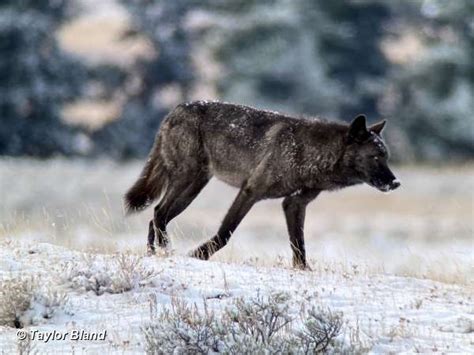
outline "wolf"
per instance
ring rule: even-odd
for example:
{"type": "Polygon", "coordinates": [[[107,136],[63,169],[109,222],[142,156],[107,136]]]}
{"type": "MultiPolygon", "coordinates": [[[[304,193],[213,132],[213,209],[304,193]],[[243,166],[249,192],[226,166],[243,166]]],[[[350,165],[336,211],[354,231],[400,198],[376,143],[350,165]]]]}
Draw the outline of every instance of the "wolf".
{"type": "Polygon", "coordinates": [[[155,254],[155,237],[160,247],[166,248],[169,242],[166,229],[168,223],[186,209],[213,176],[240,190],[215,235],[192,252],[191,256],[206,260],[225,245],[244,217],[255,203],[264,199],[283,198],[282,206],[286,220],[295,268],[308,269],[306,258],[304,238],[305,207],[323,191],[330,191],[364,183],[384,192],[396,189],[401,185],[388,166],[389,152],[380,134],[386,125],[385,120],[366,127],[366,115],[358,115],[348,124],[316,118],[300,118],[276,112],[256,109],[248,106],[212,101],[195,101],[180,104],[165,117],[157,134],[147,161],[138,179],[124,197],[128,213],[140,211],[149,206],[154,200],[161,199],[154,209],[154,217],[149,223],[147,248],[149,254],[155,254]]]}

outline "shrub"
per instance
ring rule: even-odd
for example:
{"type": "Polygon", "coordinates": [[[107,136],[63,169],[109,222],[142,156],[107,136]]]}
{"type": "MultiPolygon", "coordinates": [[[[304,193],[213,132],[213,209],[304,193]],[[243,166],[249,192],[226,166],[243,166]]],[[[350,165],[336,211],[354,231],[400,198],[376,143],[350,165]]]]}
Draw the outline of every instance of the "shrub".
{"type": "Polygon", "coordinates": [[[302,347],[303,354],[312,354],[321,352],[329,346],[331,342],[340,332],[342,325],[342,317],[329,311],[323,311],[314,307],[309,312],[304,323],[304,329],[295,333],[302,347]]]}
{"type": "Polygon", "coordinates": [[[40,288],[37,282],[31,276],[21,276],[2,280],[0,290],[0,325],[18,328],[38,324],[43,320],[52,318],[57,311],[61,309],[64,310],[68,300],[67,296],[63,293],[53,290],[47,285],[42,288],[40,288]]]}
{"type": "Polygon", "coordinates": [[[36,286],[32,278],[23,276],[20,277],[2,280],[0,290],[0,325],[12,327],[21,328],[22,325],[20,320],[22,316],[31,306],[36,286]]]}
{"type": "Polygon", "coordinates": [[[225,336],[225,330],[219,322],[215,313],[206,308],[201,313],[196,306],[188,306],[185,303],[175,299],[170,310],[166,310],[162,313],[154,324],[147,326],[143,328],[146,344],[146,352],[152,354],[184,353],[191,354],[202,354],[212,352],[218,352],[222,346],[221,341],[225,336]]]}
{"type": "Polygon", "coordinates": [[[147,354],[160,354],[175,353],[198,354],[218,353],[231,354],[279,354],[283,353],[302,354],[310,354],[327,350],[338,335],[342,325],[342,317],[331,312],[317,311],[314,307],[304,315],[303,323],[298,328],[289,312],[288,295],[283,293],[275,293],[265,297],[260,295],[250,299],[238,298],[219,314],[209,309],[206,303],[202,311],[195,305],[188,305],[178,300],[173,300],[171,308],[162,312],[154,323],[146,325],[143,329],[147,354]]]}
{"type": "Polygon", "coordinates": [[[84,260],[71,262],[64,265],[60,271],[61,277],[74,288],[83,289],[86,291],[92,291],[97,295],[101,295],[105,293],[123,293],[144,285],[158,274],[156,271],[145,267],[142,262],[142,258],[129,254],[118,254],[114,260],[101,259],[97,256],[85,256],[84,260]]]}

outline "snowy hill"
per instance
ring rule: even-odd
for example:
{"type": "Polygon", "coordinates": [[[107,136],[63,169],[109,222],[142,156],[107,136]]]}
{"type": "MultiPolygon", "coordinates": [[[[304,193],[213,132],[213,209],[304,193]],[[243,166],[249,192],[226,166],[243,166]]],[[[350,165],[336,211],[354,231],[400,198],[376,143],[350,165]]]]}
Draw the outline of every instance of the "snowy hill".
{"type": "MultiPolygon", "coordinates": [[[[346,270],[313,262],[313,271],[298,271],[283,267],[269,267],[196,260],[181,256],[144,257],[132,254],[97,254],[78,252],[49,244],[3,240],[0,243],[0,348],[5,353],[20,350],[26,351],[53,352],[141,352],[153,344],[163,344],[173,340],[159,339],[163,326],[172,325],[173,315],[191,314],[198,318],[215,311],[215,321],[220,315],[239,304],[256,304],[255,299],[275,301],[285,312],[283,319],[289,323],[278,332],[299,334],[309,310],[313,307],[327,319],[340,321],[340,331],[325,351],[343,350],[380,353],[385,352],[473,352],[474,313],[471,287],[464,285],[452,285],[428,280],[371,273],[352,268],[346,270]],[[18,341],[16,326],[36,337],[32,340],[18,341]],[[57,339],[46,340],[48,332],[57,339]],[[158,323],[158,332],[152,325],[158,323]],[[167,315],[163,311],[172,309],[167,315]]],[[[174,334],[170,329],[166,336],[171,338],[174,334]]]]}

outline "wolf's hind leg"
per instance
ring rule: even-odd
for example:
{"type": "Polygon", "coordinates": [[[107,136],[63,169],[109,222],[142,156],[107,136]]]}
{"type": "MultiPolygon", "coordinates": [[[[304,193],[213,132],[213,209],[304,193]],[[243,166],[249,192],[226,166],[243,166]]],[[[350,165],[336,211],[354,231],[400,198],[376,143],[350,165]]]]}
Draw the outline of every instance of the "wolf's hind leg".
{"type": "Polygon", "coordinates": [[[154,255],[156,252],[154,243],[155,239],[155,234],[153,218],[149,223],[149,229],[147,239],[147,251],[148,255],[154,255]]]}
{"type": "Polygon", "coordinates": [[[191,251],[190,256],[201,259],[206,260],[213,254],[226,245],[232,234],[245,216],[257,200],[252,193],[244,188],[242,188],[239,192],[237,196],[226,215],[216,235],[208,241],[204,243],[192,252],[191,251]]]}
{"type": "Polygon", "coordinates": [[[175,183],[174,186],[170,186],[162,200],[155,208],[153,222],[150,226],[148,238],[148,247],[149,253],[154,254],[154,238],[157,237],[159,247],[165,248],[169,245],[169,241],[166,228],[168,223],[186,209],[199,193],[205,186],[209,180],[209,176],[206,174],[201,174],[197,176],[189,175],[190,179],[184,179],[178,183],[175,183]],[[153,238],[151,236],[153,231],[153,238]]]}
{"type": "Polygon", "coordinates": [[[283,201],[283,209],[285,214],[290,241],[292,252],[293,250],[293,265],[295,268],[306,269],[308,268],[306,258],[304,240],[304,227],[305,213],[307,204],[317,197],[320,192],[319,190],[312,190],[308,191],[304,191],[296,195],[286,197],[283,201]]]}

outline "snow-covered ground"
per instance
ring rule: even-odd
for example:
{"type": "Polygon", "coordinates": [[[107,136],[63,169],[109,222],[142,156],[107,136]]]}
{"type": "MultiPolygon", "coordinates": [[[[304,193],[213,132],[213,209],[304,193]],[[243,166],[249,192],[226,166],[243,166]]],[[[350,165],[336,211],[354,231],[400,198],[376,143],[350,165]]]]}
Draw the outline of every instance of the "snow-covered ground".
{"type": "MultiPolygon", "coordinates": [[[[90,278],[115,277],[123,271],[116,261],[119,255],[91,255],[44,243],[2,241],[0,255],[0,273],[1,279],[32,276],[39,281],[38,293],[47,293],[53,290],[67,294],[67,299],[56,311],[50,319],[43,319],[44,303],[41,299],[33,301],[31,308],[22,319],[26,331],[38,330],[37,336],[56,330],[59,334],[81,330],[88,332],[106,332],[106,340],[90,341],[76,341],[65,335],[65,340],[32,341],[35,350],[42,352],[79,352],[86,350],[98,353],[105,352],[144,351],[144,341],[142,328],[155,319],[158,313],[171,304],[174,296],[190,304],[204,305],[219,311],[237,297],[249,298],[257,294],[266,295],[279,290],[290,294],[291,313],[296,317],[301,307],[316,306],[342,313],[343,325],[339,338],[351,345],[377,353],[409,351],[414,352],[473,352],[474,319],[472,294],[467,286],[453,285],[427,280],[383,274],[369,275],[355,269],[337,270],[316,268],[314,272],[298,271],[282,267],[260,267],[211,261],[206,262],[178,256],[139,258],[140,267],[135,275],[133,289],[123,292],[105,288],[101,291],[93,290],[86,291],[90,278]],[[90,275],[82,274],[85,269],[92,270],[90,275]]],[[[10,353],[18,347],[17,329],[0,325],[0,348],[5,353],[10,353]]]]}
{"type": "Polygon", "coordinates": [[[321,195],[308,209],[306,230],[307,252],[313,271],[297,271],[290,268],[291,254],[280,201],[263,201],[252,209],[226,247],[207,263],[185,257],[188,251],[213,234],[237,191],[213,180],[192,205],[169,226],[174,249],[169,256],[144,257],[145,237],[151,210],[125,219],[120,198],[139,173],[141,162],[121,165],[105,161],[68,161],[59,159],[50,161],[18,160],[0,160],[0,321],[4,304],[12,308],[19,299],[11,289],[12,285],[31,297],[17,324],[0,327],[0,352],[9,353],[19,347],[15,325],[27,330],[57,331],[56,337],[73,330],[108,331],[104,341],[76,341],[69,339],[45,342],[37,339],[30,343],[37,351],[58,352],[143,352],[145,342],[142,329],[176,299],[221,311],[240,297],[249,298],[281,291],[288,292],[290,309],[296,319],[302,307],[309,309],[314,306],[342,313],[343,326],[338,339],[346,346],[374,352],[474,352],[473,251],[473,166],[443,169],[431,168],[394,168],[404,186],[388,196],[364,186],[321,195]]]}

